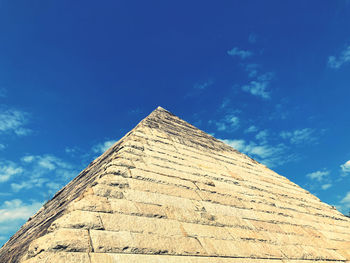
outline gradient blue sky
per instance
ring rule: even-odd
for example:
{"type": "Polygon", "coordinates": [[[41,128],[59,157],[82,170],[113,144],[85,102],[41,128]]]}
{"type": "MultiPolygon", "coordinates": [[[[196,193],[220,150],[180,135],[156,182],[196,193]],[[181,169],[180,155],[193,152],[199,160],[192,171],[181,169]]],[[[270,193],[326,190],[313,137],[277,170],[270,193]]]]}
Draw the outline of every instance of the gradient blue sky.
{"type": "Polygon", "coordinates": [[[344,0],[322,1],[318,0],[276,1],[101,1],[6,1],[0,1],[0,245],[4,243],[36,210],[58,190],[78,174],[86,165],[127,132],[159,105],[263,163],[347,214],[350,208],[350,116],[349,112],[350,92],[350,2],[344,0]]]}

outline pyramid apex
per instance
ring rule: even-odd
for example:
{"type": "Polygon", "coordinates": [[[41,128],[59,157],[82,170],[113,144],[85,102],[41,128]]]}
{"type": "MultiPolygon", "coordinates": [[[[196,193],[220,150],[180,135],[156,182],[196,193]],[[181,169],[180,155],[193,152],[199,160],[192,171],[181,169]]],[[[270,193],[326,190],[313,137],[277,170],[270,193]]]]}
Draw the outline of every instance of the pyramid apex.
{"type": "Polygon", "coordinates": [[[163,111],[167,111],[167,110],[160,106],[159,106],[154,110],[163,111]]]}

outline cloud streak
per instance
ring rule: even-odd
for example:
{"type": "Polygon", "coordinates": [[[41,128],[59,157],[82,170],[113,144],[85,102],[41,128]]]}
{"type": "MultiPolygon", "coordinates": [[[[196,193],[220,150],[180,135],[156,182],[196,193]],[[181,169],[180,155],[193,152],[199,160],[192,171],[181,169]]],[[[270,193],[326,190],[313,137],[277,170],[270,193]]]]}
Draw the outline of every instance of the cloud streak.
{"type": "Polygon", "coordinates": [[[21,158],[21,175],[20,180],[13,180],[10,185],[12,190],[15,192],[25,190],[41,188],[45,188],[45,192],[43,189],[41,191],[46,197],[55,193],[61,187],[65,184],[76,175],[78,174],[78,169],[71,164],[53,155],[48,154],[46,155],[27,155],[21,158]]]}
{"type": "Polygon", "coordinates": [[[312,180],[316,180],[320,182],[321,181],[325,178],[324,177],[329,175],[329,171],[324,170],[322,171],[317,171],[310,173],[309,173],[305,176],[312,180]]]}
{"type": "Polygon", "coordinates": [[[92,147],[92,152],[95,154],[99,154],[99,155],[103,153],[111,147],[116,141],[117,140],[108,140],[97,144],[92,147]]]}
{"type": "Polygon", "coordinates": [[[229,145],[239,151],[248,155],[249,156],[270,167],[275,167],[283,164],[287,162],[294,161],[296,158],[296,156],[288,155],[287,152],[287,148],[284,144],[270,145],[265,141],[261,143],[257,143],[252,141],[248,141],[241,139],[232,140],[228,139],[222,139],[220,140],[229,145]]]}
{"type": "Polygon", "coordinates": [[[8,161],[0,161],[0,183],[6,182],[16,175],[20,174],[23,172],[23,168],[19,166],[17,166],[14,162],[8,161]]]}
{"type": "Polygon", "coordinates": [[[239,49],[238,47],[233,47],[231,50],[227,51],[227,54],[233,57],[239,57],[241,59],[245,59],[250,57],[254,54],[251,51],[239,49]]]}
{"type": "Polygon", "coordinates": [[[349,62],[350,62],[350,45],[349,45],[339,54],[341,55],[335,56],[329,56],[328,59],[328,65],[329,67],[334,69],[338,69],[344,65],[345,64],[349,62]]]}
{"type": "Polygon", "coordinates": [[[0,133],[11,132],[15,133],[15,134],[20,136],[27,135],[31,132],[30,129],[25,128],[24,126],[28,121],[28,114],[24,112],[18,110],[12,109],[7,109],[5,110],[0,110],[0,133]]]}
{"type": "Polygon", "coordinates": [[[219,121],[209,121],[209,124],[213,124],[215,125],[217,130],[220,131],[231,132],[239,128],[240,124],[240,118],[233,114],[227,114],[226,116],[219,121]]]}
{"type": "Polygon", "coordinates": [[[342,171],[345,173],[350,173],[350,160],[340,166],[342,171]]]}
{"type": "MultiPolygon", "coordinates": [[[[245,85],[242,86],[242,90],[256,96],[260,97],[264,99],[270,99],[271,95],[269,90],[268,89],[272,80],[274,75],[272,72],[268,72],[259,76],[254,80],[250,81],[249,84],[245,85]]],[[[250,74],[251,76],[253,71],[251,71],[250,74]]],[[[257,74],[256,72],[253,74],[257,74]]]]}
{"type": "Polygon", "coordinates": [[[284,139],[288,139],[292,144],[311,143],[315,142],[317,139],[315,135],[314,134],[314,130],[309,128],[306,128],[302,129],[297,129],[293,131],[284,131],[280,132],[280,136],[284,139]]]}
{"type": "MultiPolygon", "coordinates": [[[[6,241],[9,235],[13,234],[17,230],[18,230],[29,217],[33,216],[35,212],[39,210],[43,203],[37,201],[33,201],[25,204],[22,200],[18,199],[11,199],[13,200],[8,200],[3,203],[0,207],[0,241],[2,241],[6,241]]],[[[2,243],[0,242],[0,247],[2,243]]]]}

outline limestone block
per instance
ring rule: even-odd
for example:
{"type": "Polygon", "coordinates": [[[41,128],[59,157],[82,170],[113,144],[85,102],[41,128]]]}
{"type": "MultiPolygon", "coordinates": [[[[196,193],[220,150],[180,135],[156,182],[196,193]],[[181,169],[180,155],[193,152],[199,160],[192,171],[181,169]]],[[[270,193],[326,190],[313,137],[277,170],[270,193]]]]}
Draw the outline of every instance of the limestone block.
{"type": "Polygon", "coordinates": [[[49,228],[50,232],[60,228],[86,229],[103,229],[103,226],[101,220],[96,212],[84,211],[76,210],[62,216],[55,221],[53,223],[49,228]]]}
{"type": "Polygon", "coordinates": [[[183,180],[180,178],[176,177],[168,176],[168,174],[158,174],[154,172],[150,172],[146,170],[137,169],[133,169],[129,172],[131,173],[131,178],[136,178],[134,179],[142,178],[146,179],[150,181],[159,182],[157,181],[163,182],[170,185],[176,185],[181,186],[185,188],[192,189],[196,189],[196,187],[192,182],[187,180],[183,180]]]}
{"type": "Polygon", "coordinates": [[[94,252],[101,253],[113,253],[122,252],[130,248],[131,247],[137,249],[133,242],[133,239],[130,232],[126,231],[115,232],[107,231],[91,230],[90,235],[94,252]]]}
{"type": "Polygon", "coordinates": [[[103,184],[98,184],[92,187],[92,188],[95,195],[103,197],[112,198],[121,199],[124,197],[123,192],[118,186],[111,186],[103,184]]]}
{"type": "Polygon", "coordinates": [[[94,251],[100,253],[119,253],[154,254],[175,254],[184,255],[188,254],[195,255],[206,255],[206,253],[196,239],[181,237],[167,237],[151,234],[147,234],[133,233],[126,231],[114,232],[110,231],[90,230],[91,238],[94,251]]]}
{"type": "Polygon", "coordinates": [[[28,251],[28,256],[33,257],[43,252],[58,252],[62,251],[69,252],[88,252],[90,248],[89,243],[88,231],[86,230],[70,229],[66,229],[62,228],[55,231],[51,233],[45,235],[33,241],[30,245],[28,251]]]}
{"type": "Polygon", "coordinates": [[[119,189],[129,188],[128,179],[122,176],[114,174],[106,174],[100,179],[98,181],[99,184],[104,184],[106,185],[121,188],[119,189]]]}
{"type": "MultiPolygon", "coordinates": [[[[91,263],[138,263],[142,262],[149,263],[307,263],[304,261],[288,261],[276,259],[274,260],[255,258],[241,258],[207,257],[203,256],[199,257],[195,256],[182,256],[160,255],[152,255],[132,254],[128,254],[94,253],[90,253],[91,263]]],[[[317,263],[338,263],[340,262],[324,261],[317,261],[317,263]]]]}
{"type": "Polygon", "coordinates": [[[189,209],[195,209],[195,207],[192,201],[188,199],[174,196],[170,196],[162,194],[156,193],[146,192],[135,190],[129,189],[124,192],[124,195],[127,200],[139,202],[145,202],[153,204],[169,206],[177,207],[181,207],[189,209]]]}
{"type": "Polygon", "coordinates": [[[183,208],[166,206],[165,205],[164,209],[167,218],[170,219],[177,220],[183,222],[193,223],[206,224],[216,224],[215,219],[217,218],[211,214],[204,211],[183,208]]]}
{"type": "Polygon", "coordinates": [[[130,188],[134,190],[157,193],[166,195],[170,196],[174,196],[195,200],[201,200],[200,196],[197,194],[195,190],[188,189],[180,187],[178,187],[174,185],[170,185],[158,183],[150,182],[142,180],[129,180],[130,188]]]}
{"type": "Polygon", "coordinates": [[[222,240],[223,239],[233,239],[229,232],[226,228],[217,226],[205,225],[189,223],[182,223],[181,225],[188,236],[197,237],[208,237],[222,240]]]}
{"type": "Polygon", "coordinates": [[[36,256],[27,260],[26,260],[21,263],[91,263],[90,260],[88,253],[72,252],[42,252],[36,256]]]}
{"type": "Polygon", "coordinates": [[[83,198],[83,199],[75,201],[69,205],[69,211],[78,210],[88,211],[99,212],[111,213],[112,211],[111,205],[106,197],[104,197],[93,195],[88,195],[83,198]]]}
{"type": "Polygon", "coordinates": [[[105,214],[101,213],[101,218],[105,229],[111,231],[126,231],[142,233],[151,233],[160,235],[165,236],[181,236],[182,232],[180,228],[180,223],[174,220],[163,219],[146,217],[140,216],[136,216],[121,214],[105,214]]]}
{"type": "Polygon", "coordinates": [[[138,210],[138,215],[140,215],[150,217],[162,218],[166,218],[167,216],[162,206],[160,205],[158,205],[146,203],[135,202],[135,205],[138,210]]]}

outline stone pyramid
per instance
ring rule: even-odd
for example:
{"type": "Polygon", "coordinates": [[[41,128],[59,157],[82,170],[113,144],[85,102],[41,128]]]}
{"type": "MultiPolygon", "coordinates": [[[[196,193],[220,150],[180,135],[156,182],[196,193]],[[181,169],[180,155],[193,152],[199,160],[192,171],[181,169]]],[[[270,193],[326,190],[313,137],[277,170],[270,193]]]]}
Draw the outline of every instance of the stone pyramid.
{"type": "Polygon", "coordinates": [[[267,263],[290,262],[297,263],[316,262],[350,262],[350,219],[287,179],[159,107],[83,171],[40,209],[0,250],[0,263],[24,263],[114,263],[139,262],[154,263],[177,262],[200,263],[267,263]]]}

